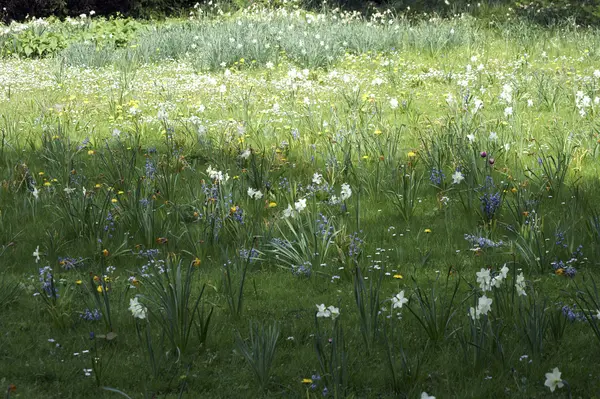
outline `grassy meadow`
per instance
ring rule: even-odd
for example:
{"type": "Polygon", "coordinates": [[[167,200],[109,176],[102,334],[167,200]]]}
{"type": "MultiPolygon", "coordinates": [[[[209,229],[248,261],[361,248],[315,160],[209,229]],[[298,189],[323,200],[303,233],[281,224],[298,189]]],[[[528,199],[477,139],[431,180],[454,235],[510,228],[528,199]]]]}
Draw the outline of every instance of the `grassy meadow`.
{"type": "Polygon", "coordinates": [[[193,10],[187,18],[151,22],[83,16],[65,20],[37,20],[0,27],[0,385],[6,398],[431,398],[600,398],[600,303],[598,263],[600,252],[600,31],[568,25],[542,28],[514,18],[496,23],[467,15],[413,20],[386,11],[367,17],[333,8],[313,13],[293,7],[226,12],[215,5],[193,10]]]}

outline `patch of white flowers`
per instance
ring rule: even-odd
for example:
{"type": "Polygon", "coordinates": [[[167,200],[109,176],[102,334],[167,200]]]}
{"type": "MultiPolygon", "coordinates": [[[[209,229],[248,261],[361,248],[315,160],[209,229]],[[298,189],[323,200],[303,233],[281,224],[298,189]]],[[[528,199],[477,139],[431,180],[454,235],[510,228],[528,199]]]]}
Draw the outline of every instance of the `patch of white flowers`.
{"type": "Polygon", "coordinates": [[[247,193],[249,197],[254,199],[257,200],[262,198],[263,196],[262,192],[260,190],[256,190],[250,187],[247,189],[247,193]]]}
{"type": "Polygon", "coordinates": [[[317,309],[317,317],[322,318],[330,318],[330,316],[333,320],[338,317],[340,313],[339,308],[332,306],[327,307],[323,304],[319,305],[318,304],[316,305],[317,309]]]}
{"type": "Polygon", "coordinates": [[[229,176],[226,172],[225,175],[222,171],[214,170],[210,164],[206,171],[212,181],[219,183],[221,182],[225,182],[229,180],[229,176]]]}

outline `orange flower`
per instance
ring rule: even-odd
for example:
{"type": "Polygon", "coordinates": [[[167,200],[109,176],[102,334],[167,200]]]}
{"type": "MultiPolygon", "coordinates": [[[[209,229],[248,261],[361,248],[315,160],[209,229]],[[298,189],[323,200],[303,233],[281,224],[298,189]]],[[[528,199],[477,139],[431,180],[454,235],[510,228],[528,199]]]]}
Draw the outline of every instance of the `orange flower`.
{"type": "Polygon", "coordinates": [[[195,267],[199,267],[201,263],[201,261],[197,256],[192,263],[193,266],[195,267]]]}
{"type": "Polygon", "coordinates": [[[156,243],[160,244],[164,244],[168,242],[168,239],[165,237],[160,237],[156,239],[156,243]]]}
{"type": "Polygon", "coordinates": [[[15,384],[9,384],[8,388],[8,392],[14,393],[14,391],[15,393],[17,388],[15,384]]]}
{"type": "Polygon", "coordinates": [[[109,252],[107,249],[105,249],[102,251],[102,255],[105,257],[108,257],[110,253],[109,252]]]}
{"type": "Polygon", "coordinates": [[[564,273],[564,269],[562,268],[558,268],[555,272],[555,274],[559,275],[563,275],[564,273]]]}

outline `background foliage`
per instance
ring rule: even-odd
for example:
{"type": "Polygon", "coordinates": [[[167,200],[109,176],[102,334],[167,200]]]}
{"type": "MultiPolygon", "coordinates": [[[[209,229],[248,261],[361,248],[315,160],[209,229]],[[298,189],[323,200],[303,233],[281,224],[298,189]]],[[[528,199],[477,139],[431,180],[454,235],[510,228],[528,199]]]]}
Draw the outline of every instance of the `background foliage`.
{"type": "MultiPolygon", "coordinates": [[[[329,0],[326,5],[332,8],[339,7],[356,10],[367,11],[377,8],[389,8],[398,12],[410,12],[414,15],[425,13],[434,13],[444,16],[460,12],[476,12],[482,9],[492,13],[495,18],[505,18],[515,13],[541,24],[553,24],[569,18],[582,25],[596,25],[600,20],[600,0],[582,0],[578,1],[562,0],[540,0],[526,1],[504,0],[389,0],[373,0],[369,1],[357,0],[329,0]]],[[[21,21],[29,17],[46,17],[54,15],[58,17],[75,16],[93,11],[98,15],[111,16],[119,14],[134,17],[157,17],[185,13],[193,8],[195,4],[207,5],[210,1],[182,0],[35,0],[31,1],[13,0],[3,0],[0,4],[4,2],[2,16],[6,23],[12,20],[21,21]]],[[[226,4],[235,9],[257,4],[276,6],[283,4],[283,0],[229,0],[226,4]]],[[[298,3],[304,8],[321,8],[324,3],[319,0],[305,0],[298,3]]]]}

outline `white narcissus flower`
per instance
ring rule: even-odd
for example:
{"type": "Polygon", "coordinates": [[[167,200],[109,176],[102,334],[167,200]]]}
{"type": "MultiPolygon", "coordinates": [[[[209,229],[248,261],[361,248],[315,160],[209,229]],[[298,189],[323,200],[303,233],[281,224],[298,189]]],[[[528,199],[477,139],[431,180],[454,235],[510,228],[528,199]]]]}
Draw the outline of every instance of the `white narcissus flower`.
{"type": "Polygon", "coordinates": [[[476,274],[477,278],[477,282],[482,290],[482,291],[486,291],[490,290],[491,278],[490,271],[487,269],[483,268],[478,272],[476,274]]]}
{"type": "Polygon", "coordinates": [[[244,159],[248,159],[250,157],[251,153],[250,149],[247,149],[240,154],[240,158],[244,159]]]}
{"type": "Polygon", "coordinates": [[[283,212],[283,216],[284,218],[288,218],[293,216],[294,210],[291,206],[291,205],[288,204],[288,206],[283,212]]]}
{"type": "Polygon", "coordinates": [[[39,190],[34,186],[32,193],[35,199],[38,199],[39,197],[39,190]]]}
{"type": "Polygon", "coordinates": [[[521,296],[525,296],[527,295],[525,289],[526,285],[525,280],[523,273],[520,273],[516,278],[515,287],[518,295],[521,296]]]}
{"type": "Polygon", "coordinates": [[[327,310],[326,306],[323,304],[319,305],[315,305],[317,306],[317,317],[323,317],[327,318],[331,316],[331,312],[328,308],[327,310]]]}
{"type": "Polygon", "coordinates": [[[555,387],[561,388],[565,385],[564,384],[561,378],[561,373],[557,367],[555,367],[552,372],[548,373],[545,374],[546,380],[544,385],[548,387],[552,393],[557,388],[555,387]]]}
{"type": "Polygon", "coordinates": [[[399,105],[399,103],[397,99],[395,98],[391,98],[390,101],[390,105],[391,109],[397,109],[399,105]]]}
{"type": "Polygon", "coordinates": [[[435,396],[432,396],[425,392],[422,392],[420,399],[436,399],[435,396]]]}
{"type": "Polygon", "coordinates": [[[347,200],[352,195],[352,191],[348,183],[343,183],[341,187],[340,199],[343,201],[347,200]]]}
{"type": "Polygon", "coordinates": [[[304,197],[296,202],[295,203],[295,208],[297,212],[301,212],[302,211],[306,208],[307,204],[306,203],[307,201],[304,197]]]}
{"type": "Polygon", "coordinates": [[[249,187],[247,191],[247,193],[249,197],[257,200],[262,198],[263,196],[262,192],[260,190],[256,190],[250,187],[249,187]]]}
{"type": "Polygon", "coordinates": [[[319,185],[321,184],[323,180],[323,176],[320,174],[316,172],[315,172],[313,176],[312,181],[314,184],[319,185]]]}
{"type": "Polygon", "coordinates": [[[458,170],[452,175],[453,183],[453,184],[457,184],[461,183],[464,179],[464,175],[459,171],[458,170]]]}
{"type": "Polygon", "coordinates": [[[339,315],[340,313],[339,308],[337,308],[333,306],[330,306],[327,308],[331,315],[332,319],[336,319],[339,315]]]}
{"type": "Polygon", "coordinates": [[[491,298],[487,298],[484,294],[478,301],[478,310],[480,314],[485,315],[491,310],[491,305],[493,301],[491,298]]]}
{"type": "Polygon", "coordinates": [[[505,107],[504,114],[507,118],[508,117],[513,115],[513,108],[511,107],[507,107],[506,109],[505,107]]]}
{"type": "Polygon", "coordinates": [[[484,294],[483,296],[479,298],[478,302],[477,309],[471,307],[469,311],[470,316],[473,320],[477,320],[479,319],[481,315],[487,315],[487,314],[491,309],[491,305],[493,301],[491,298],[487,298],[484,294]]]}
{"type": "Polygon", "coordinates": [[[408,302],[408,298],[405,298],[404,290],[401,291],[401,292],[397,294],[391,299],[393,304],[393,309],[400,308],[402,308],[403,305],[408,302]]]}
{"type": "Polygon", "coordinates": [[[38,263],[40,259],[39,245],[38,245],[32,255],[36,258],[36,263],[38,263]]]}
{"type": "Polygon", "coordinates": [[[130,304],[129,309],[134,317],[134,318],[145,319],[147,315],[147,312],[145,306],[139,302],[137,297],[130,299],[130,304]]]}
{"type": "Polygon", "coordinates": [[[597,310],[597,314],[592,317],[596,318],[598,320],[600,320],[600,310],[597,310]]]}

